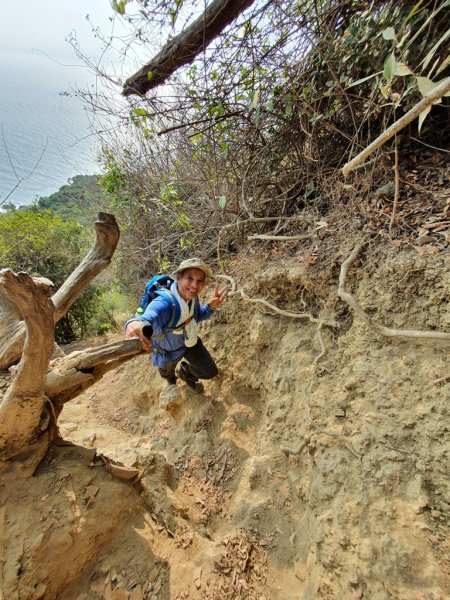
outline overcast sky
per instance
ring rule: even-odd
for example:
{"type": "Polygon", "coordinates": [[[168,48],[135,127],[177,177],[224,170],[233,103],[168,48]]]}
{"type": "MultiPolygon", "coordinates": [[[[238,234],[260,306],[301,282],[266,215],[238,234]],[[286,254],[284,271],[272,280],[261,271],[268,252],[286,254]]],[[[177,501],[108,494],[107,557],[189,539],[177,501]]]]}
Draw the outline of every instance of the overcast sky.
{"type": "Polygon", "coordinates": [[[90,15],[92,22],[108,33],[112,27],[109,19],[114,13],[109,0],[14,0],[1,3],[0,24],[0,51],[5,50],[28,53],[33,49],[37,49],[51,55],[54,59],[61,60],[73,57],[73,51],[65,40],[72,30],[76,31],[77,36],[86,52],[95,53],[99,50],[99,43],[92,34],[92,27],[86,19],[86,15],[90,15]]]}

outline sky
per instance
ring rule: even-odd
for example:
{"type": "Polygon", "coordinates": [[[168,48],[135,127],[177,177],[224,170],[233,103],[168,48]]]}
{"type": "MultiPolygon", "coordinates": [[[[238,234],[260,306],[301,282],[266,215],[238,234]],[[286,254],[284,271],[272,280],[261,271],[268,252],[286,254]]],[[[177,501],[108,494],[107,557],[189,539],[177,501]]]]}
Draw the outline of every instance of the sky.
{"type": "MultiPolygon", "coordinates": [[[[96,158],[98,153],[94,137],[87,138],[89,117],[81,100],[73,97],[73,90],[102,85],[77,56],[67,39],[74,32],[84,55],[96,63],[102,54],[102,42],[94,36],[93,27],[99,28],[107,37],[113,29],[119,36],[124,34],[125,29],[111,7],[110,0],[0,0],[0,205],[14,188],[14,194],[9,199],[17,204],[30,203],[36,196],[47,195],[55,191],[71,177],[77,174],[97,172],[96,158]],[[44,151],[44,156],[34,171],[40,155],[44,151]],[[16,182],[25,177],[25,179],[16,190],[16,182]],[[90,15],[90,22],[85,18],[90,15]]],[[[109,71],[119,71],[120,67],[112,65],[112,56],[102,58],[109,71]]],[[[112,88],[112,97],[120,101],[120,86],[112,88]]]]}
{"type": "Polygon", "coordinates": [[[110,17],[115,16],[109,0],[15,0],[2,3],[0,25],[0,51],[9,51],[29,53],[34,49],[41,50],[56,60],[74,60],[73,50],[65,40],[72,30],[75,30],[83,48],[89,53],[96,54],[99,49],[99,44],[92,34],[92,27],[86,19],[86,15],[90,15],[92,22],[105,31],[109,31],[111,27],[110,17]]]}

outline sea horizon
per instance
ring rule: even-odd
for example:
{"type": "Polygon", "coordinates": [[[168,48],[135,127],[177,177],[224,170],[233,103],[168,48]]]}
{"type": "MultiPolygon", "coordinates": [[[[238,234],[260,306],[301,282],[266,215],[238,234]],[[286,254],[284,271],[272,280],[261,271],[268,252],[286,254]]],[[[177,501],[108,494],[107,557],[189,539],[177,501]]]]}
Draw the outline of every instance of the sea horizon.
{"type": "Polygon", "coordinates": [[[57,191],[76,175],[92,175],[100,172],[100,166],[97,159],[100,151],[100,143],[90,130],[89,115],[80,98],[75,96],[74,89],[87,87],[90,79],[89,73],[80,66],[65,66],[35,51],[23,52],[2,50],[0,57],[0,74],[2,85],[0,101],[0,204],[12,203],[17,206],[28,206],[40,197],[45,197],[57,191]]]}

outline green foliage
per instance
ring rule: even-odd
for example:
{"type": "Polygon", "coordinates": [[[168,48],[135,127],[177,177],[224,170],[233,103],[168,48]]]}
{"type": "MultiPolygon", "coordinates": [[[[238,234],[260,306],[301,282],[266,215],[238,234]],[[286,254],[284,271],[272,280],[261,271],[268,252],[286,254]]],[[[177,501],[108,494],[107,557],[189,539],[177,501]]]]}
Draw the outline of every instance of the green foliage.
{"type": "Polygon", "coordinates": [[[68,270],[79,255],[81,250],[81,240],[82,228],[79,224],[63,220],[49,212],[36,213],[32,211],[16,211],[0,216],[0,261],[3,266],[11,268],[16,271],[25,271],[32,275],[39,275],[48,277],[58,286],[63,282],[68,270]]]}
{"type": "Polygon", "coordinates": [[[102,162],[104,171],[99,181],[99,184],[102,190],[107,196],[110,203],[113,208],[119,207],[127,203],[128,199],[127,188],[127,184],[126,165],[123,163],[122,165],[118,164],[114,153],[104,148],[102,150],[102,162]]]}
{"type": "Polygon", "coordinates": [[[47,197],[41,197],[30,207],[26,207],[26,210],[31,210],[38,212],[49,210],[63,219],[69,219],[73,221],[77,221],[87,227],[91,227],[99,211],[103,209],[106,204],[104,195],[99,184],[99,176],[95,175],[76,175],[67,184],[63,186],[56,192],[47,197]]]}

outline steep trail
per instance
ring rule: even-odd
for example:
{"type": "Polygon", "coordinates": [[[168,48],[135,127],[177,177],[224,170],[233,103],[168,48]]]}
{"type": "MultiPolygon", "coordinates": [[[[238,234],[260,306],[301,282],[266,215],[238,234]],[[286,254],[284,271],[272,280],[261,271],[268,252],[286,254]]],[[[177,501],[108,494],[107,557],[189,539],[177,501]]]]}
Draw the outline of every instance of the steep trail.
{"type": "MultiPolygon", "coordinates": [[[[299,256],[259,268],[257,257],[239,262],[234,274],[250,297],[264,298],[284,309],[335,319],[338,327],[322,327],[321,336],[326,353],[315,363],[322,351],[317,324],[264,313],[235,296],[202,328],[202,338],[217,360],[221,372],[216,380],[206,383],[204,395],[198,396],[180,383],[180,402],[170,413],[160,408],[159,395],[165,384],[149,366],[149,355],[140,355],[106,376],[65,407],[61,417],[61,433],[77,446],[54,448],[25,493],[14,500],[21,505],[21,526],[9,504],[3,511],[10,539],[13,526],[27,541],[24,548],[10,547],[10,555],[4,557],[5,589],[13,589],[15,557],[22,557],[21,598],[63,598],[68,600],[151,599],[355,599],[442,600],[450,594],[448,518],[450,514],[448,410],[449,384],[445,378],[449,346],[442,343],[380,338],[337,298],[338,260],[313,268],[299,256]],[[141,484],[119,482],[107,472],[95,452],[143,470],[141,484]],[[33,512],[33,503],[49,507],[44,520],[33,512]]],[[[447,258],[370,247],[349,272],[348,289],[377,322],[400,328],[450,330],[450,314],[447,301],[450,273],[447,258]]]]}

